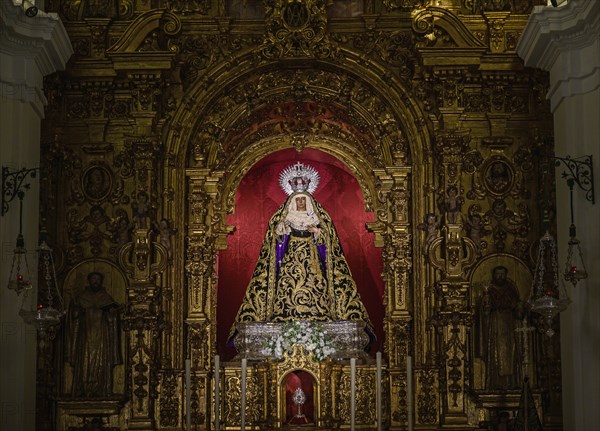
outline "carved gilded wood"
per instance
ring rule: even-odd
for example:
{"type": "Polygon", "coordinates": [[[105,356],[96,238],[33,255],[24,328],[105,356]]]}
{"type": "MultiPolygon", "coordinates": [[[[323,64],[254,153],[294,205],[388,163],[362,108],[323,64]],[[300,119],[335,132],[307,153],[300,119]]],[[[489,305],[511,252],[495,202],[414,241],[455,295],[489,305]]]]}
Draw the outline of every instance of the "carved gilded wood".
{"type": "MultiPolygon", "coordinates": [[[[382,252],[384,285],[384,427],[391,430],[407,429],[407,356],[413,357],[414,422],[421,430],[448,427],[471,429],[498,424],[501,412],[515,413],[518,387],[486,387],[485,373],[491,369],[480,354],[481,301],[494,266],[505,266],[525,302],[538,229],[538,155],[550,152],[552,123],[546,97],[546,77],[538,71],[525,69],[515,53],[516,42],[536,1],[364,1],[360,14],[318,0],[266,1],[256,10],[247,9],[251,2],[186,0],[148,2],[124,0],[114,3],[51,0],[46,7],[62,16],[76,53],[66,72],[46,79],[48,105],[42,144],[49,174],[45,214],[55,249],[60,251],[57,268],[64,284],[83,269],[82,263],[107,262],[126,278],[119,293],[125,302],[122,314],[123,383],[108,400],[71,399],[72,379],[64,352],[65,328],[47,352],[46,364],[53,363],[56,373],[40,369],[39,393],[52,392],[58,403],[38,415],[39,428],[54,426],[81,431],[100,421],[102,429],[180,430],[186,422],[184,360],[191,359],[191,416],[195,429],[211,429],[214,412],[212,360],[217,350],[216,310],[217,258],[235,227],[227,224],[241,180],[258,160],[282,148],[319,149],[339,159],[355,177],[374,220],[367,224],[382,252]]],[[[249,371],[248,416],[257,429],[274,429],[282,425],[281,376],[297,367],[313,374],[320,394],[317,403],[322,427],[348,426],[349,365],[313,362],[299,352],[292,362],[253,364],[249,371]]],[[[550,428],[560,421],[559,339],[543,340],[537,333],[530,341],[536,395],[543,420],[550,428]],[[554,396],[543,398],[538,394],[552,389],[554,396]]],[[[239,361],[223,366],[222,424],[229,430],[239,429],[239,361]]],[[[374,365],[364,363],[358,374],[360,425],[375,430],[373,412],[374,365]]]]}

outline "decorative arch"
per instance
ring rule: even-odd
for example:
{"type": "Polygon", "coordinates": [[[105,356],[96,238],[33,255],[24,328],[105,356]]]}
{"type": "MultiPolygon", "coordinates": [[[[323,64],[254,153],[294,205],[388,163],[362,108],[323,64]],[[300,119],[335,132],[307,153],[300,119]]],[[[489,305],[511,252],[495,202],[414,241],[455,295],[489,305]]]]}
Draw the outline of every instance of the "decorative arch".
{"type": "MultiPolygon", "coordinates": [[[[362,59],[357,53],[343,49],[343,61],[337,62],[312,59],[308,61],[286,61],[284,68],[274,69],[279,63],[266,62],[256,64],[254,54],[246,53],[209,71],[186,92],[178,110],[174,114],[165,135],[166,152],[175,158],[174,166],[220,172],[227,166],[225,181],[218,181],[218,207],[228,213],[232,211],[235,186],[256,160],[275,150],[287,147],[301,148],[307,145],[330,152],[344,161],[360,181],[368,208],[387,219],[384,202],[375,187],[390,188],[399,174],[389,175],[389,167],[405,167],[401,175],[404,181],[415,166],[427,166],[433,137],[424,114],[413,98],[405,83],[385,71],[384,67],[371,60],[362,59]],[[302,103],[308,99],[316,101],[321,107],[336,103],[339,109],[345,104],[353,108],[344,112],[348,120],[366,129],[361,135],[357,130],[342,136],[338,127],[322,133],[313,133],[306,128],[285,133],[280,130],[253,129],[257,124],[243,124],[244,120],[260,109],[286,102],[302,103]],[[233,151],[225,151],[226,147],[238,142],[231,139],[232,131],[237,131],[237,137],[244,131],[254,132],[255,137],[233,151]],[[273,77],[278,74],[280,81],[269,86],[260,80],[265,76],[273,77]],[[291,76],[297,76],[291,83],[282,82],[281,76],[291,76]],[[315,73],[313,81],[307,82],[305,77],[315,73]]],[[[420,169],[410,174],[411,187],[406,183],[401,188],[423,190],[425,185],[432,182],[430,169],[420,169]]],[[[229,231],[223,218],[212,214],[221,220],[213,224],[221,237],[217,241],[220,246],[225,246],[223,234],[229,231]]],[[[414,211],[421,212],[426,198],[419,194],[414,194],[414,211]]],[[[174,183],[181,184],[185,181],[180,170],[174,183]]],[[[411,214],[411,218],[423,219],[424,214],[411,214]]],[[[378,243],[382,246],[383,240],[379,236],[378,243]]]]}
{"type": "MultiPolygon", "coordinates": [[[[341,103],[350,102],[355,112],[349,115],[356,121],[368,125],[376,124],[382,127],[379,139],[371,135],[371,143],[383,146],[380,166],[392,164],[394,155],[389,139],[393,129],[400,130],[404,148],[399,148],[408,154],[412,164],[421,165],[431,143],[431,136],[425,129],[425,115],[410,95],[410,91],[405,84],[372,60],[364,60],[359,53],[343,50],[346,54],[345,60],[337,63],[314,60],[288,61],[285,68],[274,69],[282,63],[253,64],[253,53],[245,54],[234,60],[217,65],[187,90],[178,109],[174,114],[166,138],[166,151],[177,156],[178,164],[190,166],[190,147],[202,137],[200,144],[209,144],[206,153],[214,153],[213,146],[223,145],[225,140],[223,133],[236,127],[243,115],[249,116],[255,106],[264,107],[281,100],[288,101],[310,95],[321,100],[336,100],[341,103]],[[326,73],[339,78],[336,86],[326,82],[303,89],[294,89],[292,85],[278,84],[273,85],[263,92],[264,84],[260,78],[271,73],[288,74],[297,72],[306,77],[310,71],[326,73]],[[389,114],[381,119],[374,114],[389,114]],[[351,100],[339,100],[340,95],[351,100]],[[223,117],[222,112],[229,112],[229,116],[223,117]]],[[[207,165],[203,158],[196,161],[208,168],[214,168],[218,163],[216,159],[211,161],[215,165],[207,165]]]]}
{"type": "Polygon", "coordinates": [[[227,215],[234,213],[236,191],[243,177],[257,161],[274,152],[286,148],[311,148],[321,150],[341,160],[358,182],[365,200],[365,209],[374,213],[373,219],[367,222],[368,229],[375,234],[373,242],[384,253],[385,301],[381,342],[390,352],[390,362],[394,367],[402,361],[411,342],[410,276],[413,266],[425,266],[422,254],[412,252],[412,220],[423,218],[428,197],[416,191],[425,189],[424,185],[432,182],[430,169],[426,168],[432,138],[424,115],[404,83],[385,71],[383,66],[345,49],[340,61],[315,60],[270,62],[258,62],[251,52],[215,67],[188,89],[166,132],[165,141],[168,154],[172,155],[166,170],[175,194],[176,211],[188,214],[186,272],[181,281],[187,290],[187,325],[198,328],[211,340],[209,350],[217,351],[217,302],[218,252],[228,248],[227,241],[234,229],[227,221],[227,215]],[[313,102],[318,109],[332,110],[333,116],[308,115],[303,111],[296,111],[294,116],[269,117],[271,110],[283,104],[306,108],[306,102],[313,102]],[[300,119],[297,124],[285,123],[290,118],[300,119]],[[260,119],[259,113],[268,113],[260,119]]]}

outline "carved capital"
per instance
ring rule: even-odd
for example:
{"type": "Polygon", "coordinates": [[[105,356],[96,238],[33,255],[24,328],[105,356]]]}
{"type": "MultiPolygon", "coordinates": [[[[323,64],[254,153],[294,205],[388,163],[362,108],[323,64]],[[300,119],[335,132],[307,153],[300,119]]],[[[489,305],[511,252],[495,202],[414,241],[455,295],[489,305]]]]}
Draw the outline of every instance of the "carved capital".
{"type": "Polygon", "coordinates": [[[463,130],[448,130],[438,132],[436,136],[436,146],[441,156],[441,161],[443,165],[454,164],[460,164],[462,160],[462,155],[468,147],[467,145],[471,139],[470,132],[463,130]]]}
{"type": "Polygon", "coordinates": [[[461,321],[464,321],[471,316],[468,310],[469,303],[470,285],[466,282],[447,282],[443,281],[439,283],[440,305],[440,311],[452,313],[452,319],[456,319],[455,313],[460,313],[461,321]]]}
{"type": "Polygon", "coordinates": [[[471,267],[476,261],[478,252],[477,245],[469,238],[464,238],[461,234],[462,226],[458,224],[449,224],[443,228],[443,235],[432,240],[428,249],[428,257],[431,264],[442,271],[444,275],[444,280],[463,280],[467,269],[471,267]]]}
{"type": "Polygon", "coordinates": [[[120,265],[132,280],[135,284],[144,284],[152,282],[155,276],[164,270],[168,261],[168,251],[164,246],[157,242],[152,242],[152,232],[145,229],[136,229],[133,234],[132,242],[126,244],[119,250],[118,260],[120,265]]]}

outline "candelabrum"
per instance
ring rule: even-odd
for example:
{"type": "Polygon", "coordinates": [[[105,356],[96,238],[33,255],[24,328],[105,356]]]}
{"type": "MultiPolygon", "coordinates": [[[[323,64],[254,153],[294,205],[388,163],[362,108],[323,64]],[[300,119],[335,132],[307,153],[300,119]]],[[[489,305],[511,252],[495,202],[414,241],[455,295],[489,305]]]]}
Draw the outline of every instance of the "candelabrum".
{"type": "Polygon", "coordinates": [[[17,196],[19,200],[19,230],[13,255],[12,263],[7,287],[23,297],[19,314],[26,323],[35,326],[43,343],[49,330],[60,324],[61,318],[64,314],[64,306],[61,294],[58,288],[52,250],[45,241],[44,232],[40,233],[41,243],[37,249],[38,259],[38,279],[40,283],[36,293],[31,280],[23,230],[23,200],[25,196],[25,191],[30,189],[30,184],[25,182],[28,177],[35,178],[38,168],[24,169],[11,172],[8,168],[2,167],[2,216],[9,211],[9,203],[17,196]]]}
{"type": "Polygon", "coordinates": [[[573,178],[568,178],[567,183],[570,189],[570,210],[571,222],[569,230],[569,237],[566,266],[565,267],[564,277],[565,281],[570,282],[575,287],[579,281],[587,278],[588,276],[583,257],[583,253],[580,246],[580,242],[576,234],[576,227],[574,223],[573,196],[573,187],[575,182],[573,178]]]}
{"type": "Polygon", "coordinates": [[[25,322],[36,327],[43,341],[46,337],[48,331],[59,325],[62,317],[65,313],[63,300],[57,285],[55,269],[52,250],[44,240],[37,249],[38,255],[38,260],[40,271],[40,283],[39,287],[38,298],[31,298],[27,302],[28,292],[24,295],[22,306],[19,313],[25,322]]]}
{"type": "MultiPolygon", "coordinates": [[[[548,336],[553,336],[552,321],[557,315],[566,309],[571,302],[559,276],[556,242],[549,231],[548,208],[544,212],[543,225],[546,231],[540,240],[530,302],[532,311],[539,313],[543,318],[543,322],[548,336]]],[[[564,274],[564,280],[576,286],[580,280],[587,278],[587,272],[583,259],[583,253],[580,247],[580,242],[576,236],[576,228],[574,222],[573,197],[573,189],[575,184],[584,191],[586,200],[595,204],[592,155],[576,159],[569,157],[551,157],[556,167],[564,165],[565,169],[560,176],[566,180],[570,190],[570,209],[571,223],[570,227],[567,257],[564,274]]],[[[547,169],[545,165],[543,175],[545,202],[548,202],[547,169]]]]}
{"type": "Polygon", "coordinates": [[[21,231],[18,233],[17,239],[15,248],[13,252],[13,256],[11,268],[9,275],[8,286],[7,284],[8,289],[13,290],[19,295],[23,292],[32,288],[27,257],[27,250],[25,246],[24,238],[21,231]]]}
{"type": "Polygon", "coordinates": [[[550,338],[554,333],[552,326],[552,322],[555,316],[559,313],[565,310],[571,301],[563,287],[558,275],[558,267],[556,243],[552,235],[547,230],[540,240],[532,291],[532,296],[530,302],[532,311],[539,313],[544,318],[544,322],[546,329],[546,333],[550,338]]]}
{"type": "Polygon", "coordinates": [[[569,282],[575,287],[579,281],[587,278],[588,274],[584,263],[583,254],[580,244],[576,234],[576,228],[574,220],[573,193],[573,189],[575,184],[584,191],[586,200],[595,205],[594,185],[592,155],[574,159],[569,156],[563,157],[553,157],[556,166],[564,165],[565,169],[561,174],[562,178],[566,179],[570,195],[570,223],[567,257],[564,274],[565,281],[569,282]]]}

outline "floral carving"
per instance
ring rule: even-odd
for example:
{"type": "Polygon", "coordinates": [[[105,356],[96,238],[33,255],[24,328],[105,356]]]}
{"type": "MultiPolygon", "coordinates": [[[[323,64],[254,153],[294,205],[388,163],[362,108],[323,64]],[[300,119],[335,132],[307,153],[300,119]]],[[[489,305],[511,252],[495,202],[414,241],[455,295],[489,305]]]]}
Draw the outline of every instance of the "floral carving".
{"type": "Polygon", "coordinates": [[[172,426],[174,427],[178,425],[179,411],[178,379],[177,373],[167,371],[162,375],[160,401],[159,403],[160,413],[160,422],[162,426],[172,426]]]}
{"type": "Polygon", "coordinates": [[[327,32],[327,18],[324,0],[296,0],[289,2],[278,0],[269,0],[266,2],[267,28],[265,37],[266,41],[260,49],[261,54],[268,59],[302,57],[329,58],[334,59],[339,56],[339,48],[335,42],[331,41],[327,32]]]}

